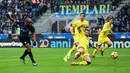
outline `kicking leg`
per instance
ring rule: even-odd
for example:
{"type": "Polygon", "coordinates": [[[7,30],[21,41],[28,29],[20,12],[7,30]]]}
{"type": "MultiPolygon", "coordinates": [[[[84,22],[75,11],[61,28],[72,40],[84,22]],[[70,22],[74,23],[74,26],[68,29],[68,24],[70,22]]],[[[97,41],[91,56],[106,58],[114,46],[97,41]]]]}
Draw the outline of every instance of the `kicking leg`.
{"type": "Polygon", "coordinates": [[[79,65],[90,65],[91,64],[91,60],[89,56],[90,55],[86,55],[83,59],[84,59],[84,61],[78,62],[72,62],[71,64],[72,66],[79,65]]]}
{"type": "Polygon", "coordinates": [[[95,48],[92,54],[92,58],[95,58],[95,56],[98,50],[96,49],[95,48]]]}
{"type": "Polygon", "coordinates": [[[81,55],[82,54],[84,53],[84,49],[81,47],[80,46],[77,53],[76,51],[75,58],[73,59],[78,59],[81,55]]]}
{"type": "Polygon", "coordinates": [[[62,59],[66,62],[68,61],[69,58],[70,60],[70,55],[76,50],[77,44],[73,45],[72,49],[70,49],[66,56],[62,59]]]}
{"type": "Polygon", "coordinates": [[[109,40],[106,44],[105,42],[105,47],[104,47],[100,50],[102,57],[104,53],[104,49],[105,50],[111,46],[112,44],[111,40],[109,40]]]}
{"type": "Polygon", "coordinates": [[[28,51],[26,49],[23,54],[20,58],[23,62],[25,65],[26,63],[25,58],[28,53],[28,51]]]}
{"type": "Polygon", "coordinates": [[[27,45],[26,43],[26,48],[28,52],[28,53],[33,65],[36,66],[37,64],[34,59],[33,56],[31,49],[31,47],[29,43],[27,45]]]}

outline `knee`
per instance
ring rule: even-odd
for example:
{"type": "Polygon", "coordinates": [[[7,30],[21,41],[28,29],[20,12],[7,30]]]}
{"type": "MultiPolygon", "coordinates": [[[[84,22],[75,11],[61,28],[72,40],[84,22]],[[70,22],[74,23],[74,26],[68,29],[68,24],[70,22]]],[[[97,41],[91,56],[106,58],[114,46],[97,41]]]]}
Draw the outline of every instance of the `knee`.
{"type": "Polygon", "coordinates": [[[78,43],[73,44],[77,47],[78,45],[78,43]]]}
{"type": "Polygon", "coordinates": [[[107,44],[109,48],[112,44],[113,43],[107,43],[107,44]]]}
{"type": "Polygon", "coordinates": [[[84,49],[83,48],[79,48],[78,51],[79,52],[82,54],[83,52],[84,54],[84,49]]]}
{"type": "Polygon", "coordinates": [[[111,40],[107,42],[108,47],[110,47],[112,45],[112,41],[111,40]]]}
{"type": "Polygon", "coordinates": [[[112,45],[110,44],[107,46],[110,47],[112,45]]]}
{"type": "Polygon", "coordinates": [[[28,43],[26,46],[27,51],[30,52],[31,51],[31,47],[28,43]]]}
{"type": "Polygon", "coordinates": [[[90,61],[86,61],[89,66],[91,63],[90,61]]]}

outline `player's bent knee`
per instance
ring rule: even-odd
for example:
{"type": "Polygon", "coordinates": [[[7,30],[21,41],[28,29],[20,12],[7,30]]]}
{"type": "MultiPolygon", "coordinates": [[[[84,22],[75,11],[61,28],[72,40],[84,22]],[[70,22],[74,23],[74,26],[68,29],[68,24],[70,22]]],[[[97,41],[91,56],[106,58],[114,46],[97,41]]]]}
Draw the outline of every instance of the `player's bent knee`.
{"type": "Polygon", "coordinates": [[[84,51],[82,48],[79,48],[78,51],[79,52],[82,54],[84,51]]]}
{"type": "Polygon", "coordinates": [[[109,48],[112,44],[113,43],[108,44],[107,42],[107,44],[109,48]]]}
{"type": "Polygon", "coordinates": [[[77,47],[78,45],[78,43],[73,44],[77,47]]]}
{"type": "Polygon", "coordinates": [[[30,44],[26,44],[26,48],[29,53],[31,51],[31,47],[30,44]]]}
{"type": "Polygon", "coordinates": [[[112,42],[110,41],[107,42],[108,47],[110,47],[112,44],[112,42]]]}
{"type": "Polygon", "coordinates": [[[108,47],[112,46],[110,45],[112,44],[108,45],[108,47]]]}
{"type": "Polygon", "coordinates": [[[90,61],[86,61],[89,66],[91,63],[90,61]]]}
{"type": "Polygon", "coordinates": [[[31,48],[26,48],[26,49],[29,53],[31,50],[31,48]]]}

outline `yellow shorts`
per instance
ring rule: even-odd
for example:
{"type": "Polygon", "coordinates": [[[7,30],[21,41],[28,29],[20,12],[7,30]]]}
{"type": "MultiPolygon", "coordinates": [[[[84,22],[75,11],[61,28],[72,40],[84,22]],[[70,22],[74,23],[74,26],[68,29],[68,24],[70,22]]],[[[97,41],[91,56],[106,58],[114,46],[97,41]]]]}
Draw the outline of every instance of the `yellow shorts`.
{"type": "Polygon", "coordinates": [[[84,50],[84,51],[81,55],[82,58],[86,57],[84,56],[89,56],[90,54],[88,52],[88,48],[87,50],[86,46],[80,45],[78,45],[77,50],[82,47],[84,50]]]}
{"type": "Polygon", "coordinates": [[[110,40],[107,36],[103,37],[99,36],[98,39],[98,45],[102,45],[101,44],[109,41],[110,40]]]}
{"type": "Polygon", "coordinates": [[[85,56],[89,56],[90,54],[89,55],[88,50],[85,50],[83,54],[81,54],[81,57],[84,58],[85,56]]]}

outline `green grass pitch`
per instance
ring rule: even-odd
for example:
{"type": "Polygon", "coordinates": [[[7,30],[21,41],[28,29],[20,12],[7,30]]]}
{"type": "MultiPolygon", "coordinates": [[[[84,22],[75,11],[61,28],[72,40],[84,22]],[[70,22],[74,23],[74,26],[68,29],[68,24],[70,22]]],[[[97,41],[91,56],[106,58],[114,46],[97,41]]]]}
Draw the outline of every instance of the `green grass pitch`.
{"type": "MultiPolygon", "coordinates": [[[[95,59],[90,59],[92,60],[92,64],[88,66],[70,66],[70,64],[72,61],[77,61],[72,58],[74,57],[74,54],[72,55],[70,60],[68,61],[70,62],[65,62],[63,61],[63,57],[65,56],[69,49],[63,48],[55,49],[57,48],[45,48],[31,49],[33,50],[33,54],[38,64],[38,66],[32,66],[31,62],[28,56],[27,55],[26,60],[27,64],[23,64],[19,58],[21,56],[25,49],[23,48],[0,48],[0,73],[129,73],[130,67],[130,49],[107,49],[104,54],[104,56],[101,56],[100,53],[97,53],[97,55],[95,59]],[[115,51],[119,53],[119,57],[116,59],[112,59],[110,56],[111,52],[112,52],[115,51]]],[[[89,53],[91,54],[93,50],[94,49],[89,49],[89,53]]],[[[82,59],[80,57],[78,61],[82,61],[82,59]]]]}

